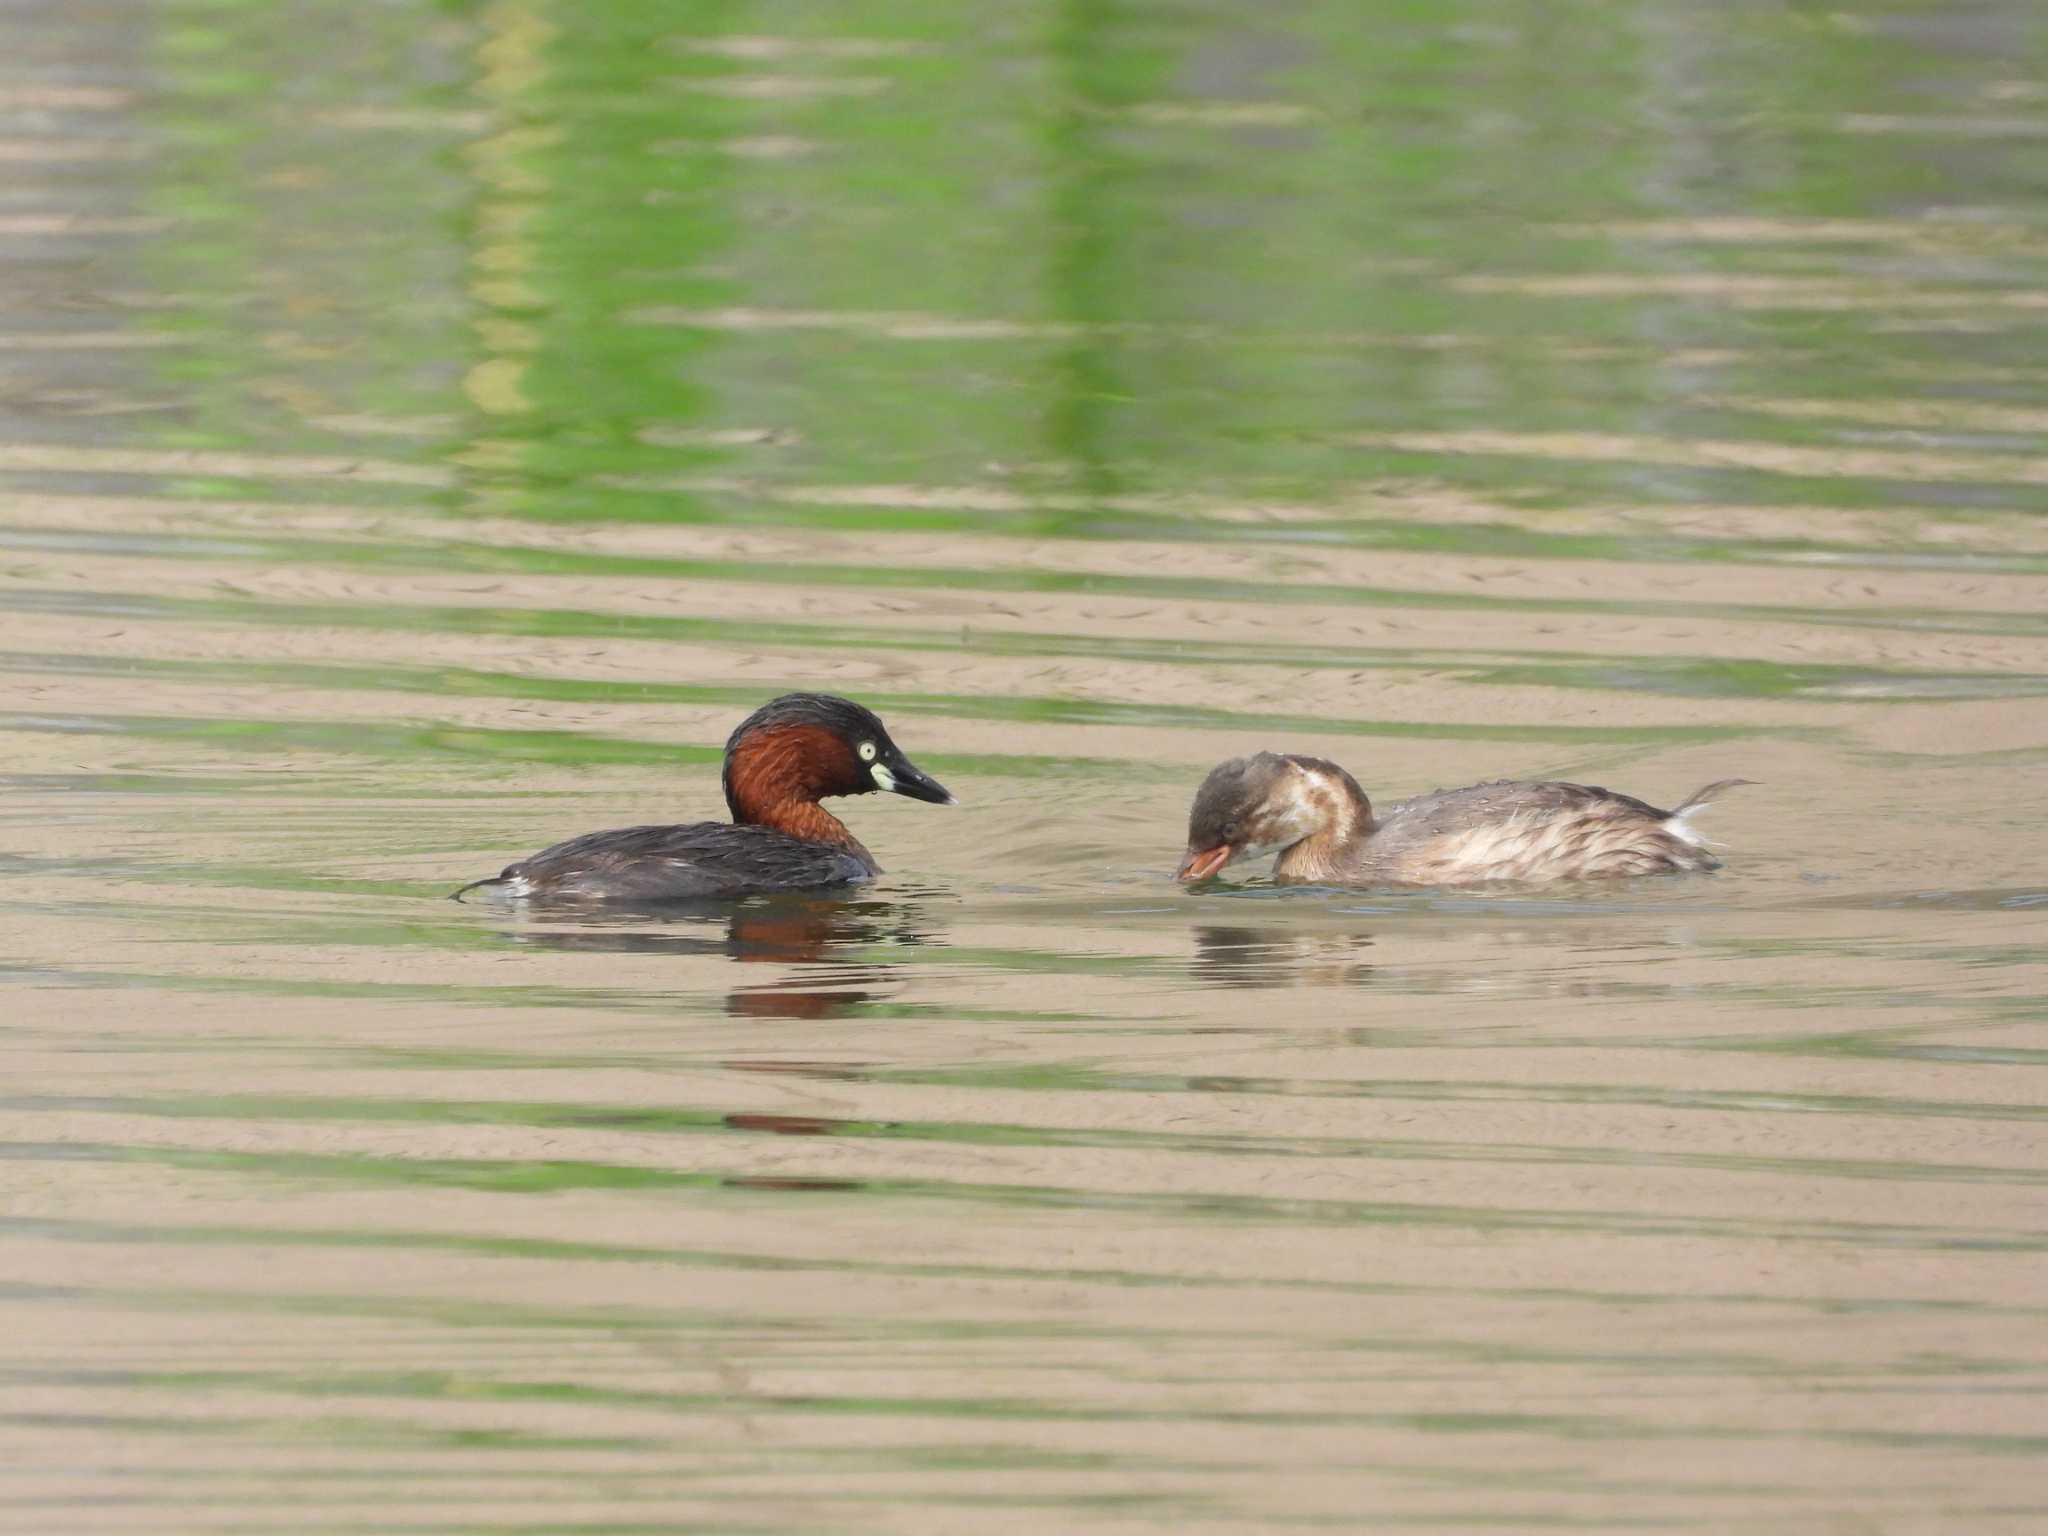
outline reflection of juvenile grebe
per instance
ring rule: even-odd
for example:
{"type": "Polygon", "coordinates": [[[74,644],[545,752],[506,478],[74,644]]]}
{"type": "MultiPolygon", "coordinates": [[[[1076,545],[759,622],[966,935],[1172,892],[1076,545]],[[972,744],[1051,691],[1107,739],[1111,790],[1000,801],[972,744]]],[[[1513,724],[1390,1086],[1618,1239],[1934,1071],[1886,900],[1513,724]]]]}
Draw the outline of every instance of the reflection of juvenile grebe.
{"type": "Polygon", "coordinates": [[[478,887],[499,887],[510,896],[576,902],[658,903],[867,882],[881,871],[875,859],[841,822],[817,803],[824,798],[883,790],[938,804],[954,804],[951,794],[907,759],[872,712],[843,698],[798,692],[773,700],[742,722],[726,744],[722,783],[733,822],[630,827],[587,834],[558,844],[454,893],[457,898],[478,887]]]}
{"type": "Polygon", "coordinates": [[[1722,790],[1750,781],[1731,779],[1707,785],[1670,812],[1604,788],[1552,781],[1501,781],[1419,796],[1390,805],[1379,816],[1348,771],[1324,759],[1264,752],[1218,765],[1199,787],[1190,815],[1188,847],[1178,878],[1190,882],[1212,876],[1233,860],[1279,850],[1275,878],[1299,883],[1440,885],[1496,880],[1540,881],[1702,870],[1720,867],[1688,820],[1722,790]]]}
{"type": "Polygon", "coordinates": [[[1266,989],[1281,986],[1353,986],[1371,983],[1375,968],[1362,957],[1375,941],[1369,933],[1342,931],[1198,925],[1194,928],[1196,951],[1192,972],[1196,980],[1219,987],[1266,989]]]}

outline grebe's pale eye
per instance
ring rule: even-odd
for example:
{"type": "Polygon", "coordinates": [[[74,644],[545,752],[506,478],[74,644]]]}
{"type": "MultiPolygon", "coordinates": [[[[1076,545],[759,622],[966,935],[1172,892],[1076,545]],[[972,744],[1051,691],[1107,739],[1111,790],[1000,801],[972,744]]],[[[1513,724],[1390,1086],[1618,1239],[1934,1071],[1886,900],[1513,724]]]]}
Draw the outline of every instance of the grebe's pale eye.
{"type": "Polygon", "coordinates": [[[865,762],[872,763],[876,760],[878,753],[877,745],[872,740],[860,742],[858,749],[859,757],[865,762]]]}

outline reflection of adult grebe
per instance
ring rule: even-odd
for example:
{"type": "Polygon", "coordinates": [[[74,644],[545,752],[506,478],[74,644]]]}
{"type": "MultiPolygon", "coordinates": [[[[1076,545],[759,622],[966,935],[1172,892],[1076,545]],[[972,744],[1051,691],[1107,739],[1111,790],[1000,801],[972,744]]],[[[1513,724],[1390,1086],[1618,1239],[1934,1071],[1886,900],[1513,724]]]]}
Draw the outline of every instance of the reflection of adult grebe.
{"type": "Polygon", "coordinates": [[[733,902],[700,901],[651,904],[639,910],[613,902],[603,912],[580,915],[574,928],[547,928],[523,924],[504,935],[514,944],[535,949],[729,959],[738,963],[811,967],[809,971],[732,982],[725,1011],[737,1017],[824,1018],[840,1016],[892,994],[898,967],[892,960],[872,958],[875,952],[933,943],[924,907],[918,900],[850,900],[827,893],[786,893],[733,902]]]}
{"type": "Polygon", "coordinates": [[[1604,788],[1552,781],[1501,781],[1423,795],[1389,805],[1379,816],[1351,774],[1326,759],[1264,752],[1218,765],[1200,786],[1191,809],[1187,852],[1178,874],[1184,882],[1207,878],[1235,859],[1281,850],[1274,872],[1278,880],[1313,883],[1441,885],[1497,880],[1540,881],[1702,870],[1720,867],[1688,820],[1718,793],[1747,780],[1733,779],[1710,783],[1669,812],[1604,788]]]}
{"type": "Polygon", "coordinates": [[[896,965],[834,952],[866,949],[882,943],[916,945],[927,941],[916,925],[918,908],[871,901],[857,904],[820,899],[788,898],[768,907],[734,914],[728,932],[726,950],[738,962],[807,966],[811,970],[733,986],[726,998],[726,1012],[737,1017],[816,1019],[838,1017],[891,995],[896,965]]]}
{"type": "Polygon", "coordinates": [[[733,821],[633,827],[591,833],[559,843],[453,894],[492,886],[515,898],[536,898],[578,903],[659,903],[868,882],[881,872],[876,860],[839,820],[819,805],[820,799],[883,790],[938,804],[954,804],[951,794],[906,758],[873,712],[840,697],[798,692],[775,699],[742,722],[726,743],[722,783],[733,821]]]}

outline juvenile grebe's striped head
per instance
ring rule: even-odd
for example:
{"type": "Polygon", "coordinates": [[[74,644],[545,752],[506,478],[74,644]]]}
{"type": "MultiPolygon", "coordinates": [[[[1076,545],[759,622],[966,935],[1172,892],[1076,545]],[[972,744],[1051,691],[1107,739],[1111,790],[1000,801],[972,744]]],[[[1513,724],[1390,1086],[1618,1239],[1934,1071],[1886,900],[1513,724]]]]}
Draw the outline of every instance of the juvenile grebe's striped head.
{"type": "Polygon", "coordinates": [[[762,821],[774,807],[832,797],[886,791],[937,804],[956,804],[950,792],[916,766],[896,746],[879,717],[865,707],[838,696],[818,693],[791,693],[764,704],[734,730],[726,744],[722,784],[735,822],[762,821]]]}
{"type": "Polygon", "coordinates": [[[1182,881],[1197,881],[1216,874],[1233,861],[1279,851],[1323,833],[1342,839],[1370,825],[1371,811],[1367,798],[1347,770],[1326,760],[1300,755],[1263,752],[1218,764],[1200,785],[1190,811],[1187,852],[1177,874],[1182,881]]]}

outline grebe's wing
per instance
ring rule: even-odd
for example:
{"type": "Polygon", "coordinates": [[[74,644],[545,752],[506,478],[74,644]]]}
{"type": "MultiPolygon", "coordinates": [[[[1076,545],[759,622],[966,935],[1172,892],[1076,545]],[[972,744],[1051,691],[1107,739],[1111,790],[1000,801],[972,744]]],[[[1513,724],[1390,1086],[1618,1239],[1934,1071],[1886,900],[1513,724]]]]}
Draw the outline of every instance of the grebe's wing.
{"type": "Polygon", "coordinates": [[[1530,818],[1589,817],[1664,821],[1674,814],[1634,797],[1601,787],[1561,781],[1529,781],[1501,780],[1448,791],[1440,790],[1402,800],[1386,807],[1381,819],[1389,830],[1397,825],[1410,835],[1432,836],[1468,830],[1478,825],[1530,818]]]}
{"type": "Polygon", "coordinates": [[[1670,812],[1604,787],[1557,781],[1503,781],[1421,796],[1391,806],[1368,843],[1375,865],[1425,884],[1450,878],[1541,879],[1712,869],[1720,864],[1687,820],[1715,793],[1740,780],[1712,784],[1670,812]]]}
{"type": "Polygon", "coordinates": [[[523,896],[639,902],[726,898],[767,890],[833,886],[870,880],[876,871],[853,851],[756,826],[720,822],[629,827],[586,834],[549,847],[504,871],[498,879],[523,896]]]}

